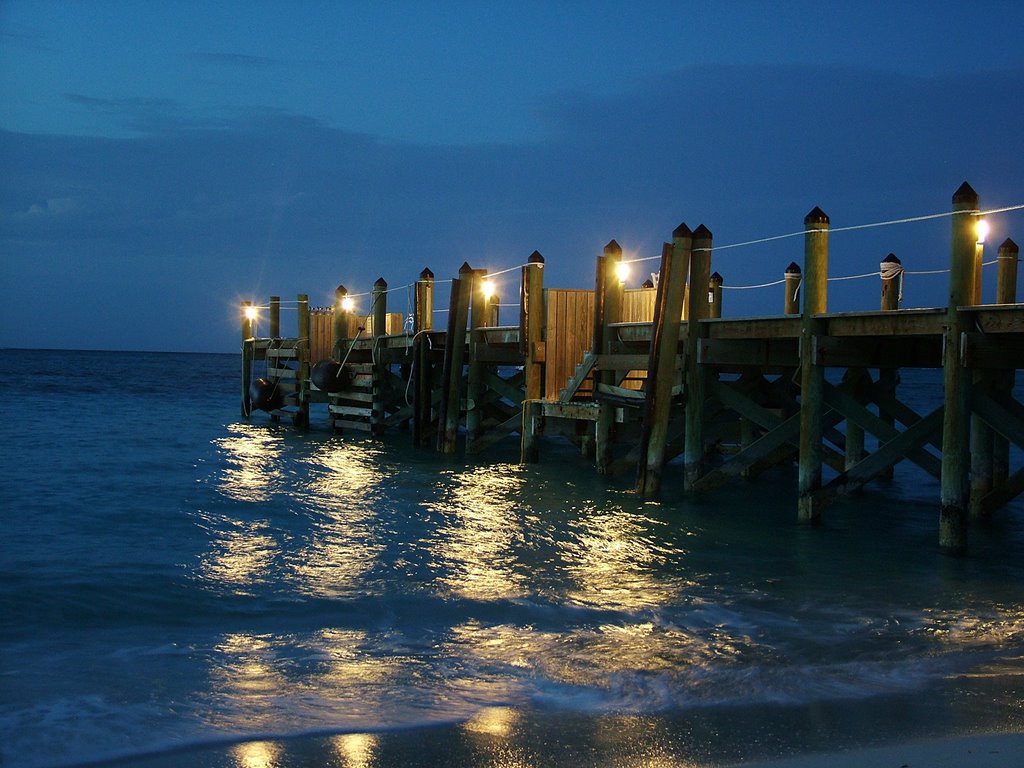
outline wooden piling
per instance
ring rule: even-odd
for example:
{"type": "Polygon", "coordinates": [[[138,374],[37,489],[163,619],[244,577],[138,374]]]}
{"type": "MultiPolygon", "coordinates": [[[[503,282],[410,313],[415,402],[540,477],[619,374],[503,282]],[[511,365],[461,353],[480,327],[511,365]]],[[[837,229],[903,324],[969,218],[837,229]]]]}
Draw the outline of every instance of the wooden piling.
{"type": "Polygon", "coordinates": [[[498,327],[500,324],[500,297],[496,292],[488,298],[487,305],[488,309],[487,314],[487,320],[485,324],[489,327],[498,327]]]}
{"type": "Polygon", "coordinates": [[[688,276],[692,245],[692,233],[684,222],[673,233],[673,243],[663,245],[652,330],[645,394],[644,414],[637,470],[637,491],[645,498],[656,498],[660,491],[661,477],[665,460],[669,415],[676,376],[676,367],[685,284],[688,276]]]}
{"type": "MultiPolygon", "coordinates": [[[[997,271],[996,304],[1014,304],[1017,300],[1017,283],[1019,256],[1019,248],[1012,239],[1007,238],[999,247],[997,259],[997,271]]],[[[999,485],[1005,482],[1009,475],[1009,440],[1001,434],[995,433],[993,440],[993,466],[992,475],[994,484],[999,485]]],[[[1014,387],[1016,373],[1013,368],[996,373],[995,392],[1004,397],[1009,397],[1014,387]]]]}
{"type": "Polygon", "coordinates": [[[545,356],[544,335],[546,323],[544,293],[544,258],[537,250],[528,257],[527,265],[522,268],[520,312],[520,337],[521,351],[525,358],[525,400],[539,399],[544,391],[543,377],[545,356]]]}
{"type": "Polygon", "coordinates": [[[722,298],[724,279],[717,271],[710,276],[709,293],[709,299],[710,303],[709,316],[712,319],[720,319],[722,316],[722,298]]]}
{"type": "Polygon", "coordinates": [[[687,325],[685,377],[686,396],[684,458],[684,488],[690,489],[702,473],[705,448],[704,443],[704,404],[706,384],[704,367],[697,362],[701,333],[700,321],[709,317],[710,310],[707,291],[701,289],[710,282],[712,234],[702,223],[692,234],[692,250],[690,262],[687,325]]]}
{"type": "MultiPolygon", "coordinates": [[[[620,321],[623,290],[617,274],[617,267],[622,257],[622,249],[616,241],[612,240],[605,247],[602,254],[598,259],[596,276],[593,351],[595,355],[610,354],[614,340],[609,325],[620,321]]],[[[595,396],[599,402],[599,412],[595,427],[595,462],[599,474],[609,474],[612,458],[611,443],[617,408],[615,404],[598,399],[601,384],[615,386],[615,372],[611,370],[600,370],[595,376],[595,396]]]]}
{"type": "Polygon", "coordinates": [[[472,268],[465,262],[459,270],[459,276],[452,281],[442,380],[442,393],[439,411],[437,449],[441,454],[452,454],[456,451],[462,389],[466,329],[470,307],[472,283],[472,268]]]}
{"type": "Polygon", "coordinates": [[[297,298],[298,318],[298,370],[296,376],[296,400],[297,410],[292,418],[294,426],[302,428],[308,427],[309,423],[310,333],[310,316],[308,294],[298,294],[297,298]]]}
{"type": "MultiPolygon", "coordinates": [[[[881,282],[880,309],[884,311],[896,311],[900,308],[903,280],[902,261],[894,253],[889,253],[882,261],[880,266],[881,282]]],[[[899,377],[897,368],[893,367],[879,368],[878,389],[886,395],[894,398],[899,377]]],[[[896,420],[894,415],[880,407],[879,414],[882,420],[891,427],[895,427],[896,420]]],[[[890,480],[894,479],[895,469],[893,465],[879,472],[878,478],[882,480],[890,480]]]]}
{"type": "Polygon", "coordinates": [[[951,553],[960,553],[966,550],[969,483],[970,376],[960,361],[961,337],[964,330],[964,322],[958,308],[974,301],[974,265],[977,238],[975,232],[980,197],[965,181],[952,197],[951,267],[943,352],[944,391],[941,480],[941,502],[939,524],[939,544],[942,549],[951,553]]]}
{"type": "Polygon", "coordinates": [[[815,494],[822,486],[824,384],[824,367],[816,364],[814,349],[815,338],[820,330],[819,323],[814,316],[827,311],[828,249],[829,218],[820,208],[816,207],[804,218],[805,246],[802,289],[803,303],[800,344],[800,420],[798,487],[798,521],[805,523],[815,523],[821,516],[820,504],[815,503],[815,494]]]}
{"type": "Polygon", "coordinates": [[[387,289],[388,285],[386,281],[383,277],[379,277],[373,285],[371,296],[372,305],[371,314],[371,334],[373,338],[377,338],[386,335],[387,315],[387,289]]]}
{"type": "Polygon", "coordinates": [[[252,301],[242,301],[241,306],[242,365],[241,390],[241,416],[248,417],[251,413],[250,391],[252,371],[252,365],[255,352],[254,346],[251,341],[253,324],[248,312],[252,306],[252,301]]]}
{"type": "Polygon", "coordinates": [[[784,314],[789,315],[795,315],[800,314],[800,290],[802,278],[802,272],[800,267],[795,262],[791,262],[784,272],[784,314]]]}
{"type": "Polygon", "coordinates": [[[424,267],[415,286],[414,313],[414,360],[412,373],[414,393],[413,444],[418,447],[425,447],[429,445],[432,416],[433,368],[429,355],[430,345],[427,333],[432,329],[433,307],[434,273],[424,267]]]}
{"type": "Polygon", "coordinates": [[[470,303],[468,365],[467,376],[465,418],[467,450],[479,438],[482,419],[483,366],[479,359],[478,344],[481,344],[480,329],[487,327],[489,314],[488,299],[484,293],[484,284],[487,273],[486,269],[473,269],[469,274],[470,284],[470,303]]]}

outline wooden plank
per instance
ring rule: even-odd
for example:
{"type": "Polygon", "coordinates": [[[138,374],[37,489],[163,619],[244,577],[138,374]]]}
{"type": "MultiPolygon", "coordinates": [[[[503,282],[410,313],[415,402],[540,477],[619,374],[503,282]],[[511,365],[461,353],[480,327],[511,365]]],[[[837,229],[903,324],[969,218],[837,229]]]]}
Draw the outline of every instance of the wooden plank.
{"type": "Polygon", "coordinates": [[[345,392],[333,393],[332,396],[332,401],[337,400],[343,400],[363,402],[373,402],[373,393],[364,392],[344,391],[345,392]]]}
{"type": "Polygon", "coordinates": [[[634,371],[642,371],[646,370],[649,363],[649,356],[646,354],[602,354],[597,356],[593,368],[597,370],[634,371]]]}
{"type": "Polygon", "coordinates": [[[1014,333],[990,333],[969,332],[962,334],[961,353],[961,362],[965,367],[975,369],[1017,369],[1024,368],[1024,334],[1014,333]]]}
{"type": "Polygon", "coordinates": [[[350,406],[333,404],[329,404],[328,409],[331,414],[351,416],[364,416],[368,418],[374,413],[371,408],[355,406],[350,406]]]}
{"type": "Polygon", "coordinates": [[[989,305],[975,309],[961,309],[962,313],[969,313],[971,317],[968,322],[972,320],[976,327],[983,333],[1019,333],[1024,332],[1024,304],[1008,304],[1006,305],[989,305]]]}
{"type": "Polygon", "coordinates": [[[800,414],[796,413],[782,422],[779,426],[763,435],[737,454],[712,471],[695,480],[691,486],[693,491],[708,491],[719,487],[742,475],[743,470],[771,454],[784,444],[796,442],[799,436],[800,422],[800,414]]]}
{"type": "Polygon", "coordinates": [[[780,316],[780,317],[712,319],[701,320],[700,323],[707,328],[708,339],[800,338],[800,316],[780,316]]]}
{"type": "Polygon", "coordinates": [[[370,433],[374,426],[368,422],[359,422],[355,421],[338,419],[333,422],[333,427],[336,429],[346,429],[360,431],[370,433]]]}
{"type": "Polygon", "coordinates": [[[925,336],[902,335],[891,337],[876,337],[862,336],[842,337],[817,334],[813,339],[815,364],[834,367],[867,367],[876,368],[925,367],[940,368],[942,363],[942,339],[941,335],[925,336]]]}
{"type": "Polygon", "coordinates": [[[521,432],[523,419],[522,410],[517,410],[514,415],[489,430],[466,446],[467,453],[476,454],[504,439],[509,435],[521,432]]]}
{"type": "Polygon", "coordinates": [[[597,421],[599,406],[592,402],[571,402],[549,401],[540,401],[541,414],[545,417],[592,421],[597,421]]]}
{"type": "Polygon", "coordinates": [[[559,395],[557,399],[563,402],[569,401],[576,393],[584,381],[590,374],[596,364],[598,356],[589,352],[584,355],[583,360],[577,368],[575,372],[559,395]]]}
{"type": "Polygon", "coordinates": [[[786,338],[735,339],[729,338],[703,338],[698,347],[698,362],[707,365],[751,365],[763,367],[796,367],[799,363],[798,340],[786,338]]]}
{"type": "Polygon", "coordinates": [[[837,313],[816,316],[824,321],[824,334],[832,336],[873,336],[888,337],[906,335],[929,336],[941,336],[946,317],[946,309],[941,309],[917,309],[837,313]]]}

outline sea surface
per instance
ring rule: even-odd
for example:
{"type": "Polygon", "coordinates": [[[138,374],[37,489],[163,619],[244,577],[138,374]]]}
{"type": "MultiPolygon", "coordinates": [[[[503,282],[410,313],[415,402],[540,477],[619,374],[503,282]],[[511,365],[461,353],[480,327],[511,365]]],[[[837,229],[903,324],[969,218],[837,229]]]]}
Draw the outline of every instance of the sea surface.
{"type": "MultiPolygon", "coordinates": [[[[794,467],[787,467],[699,498],[683,498],[677,466],[669,465],[662,502],[644,502],[631,491],[632,477],[600,479],[572,447],[553,438],[542,444],[542,464],[520,467],[515,438],[478,458],[446,458],[410,447],[408,434],[396,430],[383,440],[331,435],[317,406],[308,433],[239,414],[239,356],[0,350],[0,488],[0,765],[33,768],[179,755],[187,766],[189,750],[216,743],[237,767],[289,766],[289,740],[306,734],[334,741],[333,766],[383,765],[374,745],[388,734],[440,724],[458,728],[481,765],[557,765],[559,738],[572,741],[598,765],[605,746],[639,745],[635,764],[654,764],[641,745],[654,742],[661,765],[702,765],[917,737],[1024,729],[1024,510],[1019,501],[973,531],[967,557],[946,557],[937,548],[938,483],[905,463],[890,483],[877,483],[828,509],[821,527],[796,524],[794,467]],[[520,728],[532,733],[530,756],[488,754],[485,740],[520,728]]],[[[937,374],[904,371],[900,395],[922,414],[941,401],[937,374]]]]}

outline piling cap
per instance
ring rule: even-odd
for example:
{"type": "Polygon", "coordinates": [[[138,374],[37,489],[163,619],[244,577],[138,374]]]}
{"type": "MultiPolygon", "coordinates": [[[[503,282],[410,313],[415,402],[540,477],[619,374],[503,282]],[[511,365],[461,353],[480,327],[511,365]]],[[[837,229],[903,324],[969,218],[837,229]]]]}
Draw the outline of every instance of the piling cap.
{"type": "Polygon", "coordinates": [[[897,257],[896,257],[894,253],[890,253],[882,260],[882,263],[902,264],[901,260],[897,257]]]}
{"type": "Polygon", "coordinates": [[[828,225],[830,222],[828,215],[817,206],[805,216],[804,223],[806,227],[812,224],[823,224],[828,225]]]}
{"type": "Polygon", "coordinates": [[[704,224],[700,224],[696,230],[694,230],[692,235],[694,239],[711,240],[713,236],[711,232],[704,224]]]}
{"type": "Polygon", "coordinates": [[[464,262],[462,266],[459,269],[459,274],[469,273],[473,271],[472,267],[467,263],[469,262],[464,262]]]}
{"type": "Polygon", "coordinates": [[[340,298],[348,295],[348,291],[344,285],[340,285],[336,288],[335,295],[338,298],[340,298]]]}
{"type": "Polygon", "coordinates": [[[425,267],[421,272],[419,276],[420,280],[431,280],[434,278],[434,274],[429,268],[425,267]]]}
{"type": "Polygon", "coordinates": [[[527,263],[532,264],[544,264],[545,262],[544,258],[539,251],[535,250],[528,258],[527,263]]]}
{"type": "Polygon", "coordinates": [[[376,288],[382,288],[387,289],[387,283],[385,279],[381,276],[375,281],[374,286],[376,288]]]}
{"type": "Polygon", "coordinates": [[[789,275],[801,275],[802,273],[801,267],[795,262],[791,262],[787,267],[784,274],[789,275]]]}
{"type": "Polygon", "coordinates": [[[603,251],[605,255],[616,255],[621,256],[622,252],[621,246],[614,239],[608,242],[605,246],[603,251]]]}
{"type": "Polygon", "coordinates": [[[720,285],[724,283],[723,277],[716,271],[710,275],[710,282],[720,285]]]}
{"type": "Polygon", "coordinates": [[[648,278],[642,283],[641,287],[643,288],[650,289],[655,287],[652,279],[648,278]]]}
{"type": "Polygon", "coordinates": [[[957,205],[966,204],[975,207],[979,204],[979,196],[966,180],[964,181],[953,195],[952,200],[952,204],[957,205]]]}
{"type": "Polygon", "coordinates": [[[1012,239],[1008,238],[999,246],[999,251],[1004,251],[1015,253],[1019,253],[1019,248],[1015,242],[1012,239]]]}
{"type": "Polygon", "coordinates": [[[673,232],[673,239],[692,237],[692,232],[685,222],[679,224],[673,232]]]}

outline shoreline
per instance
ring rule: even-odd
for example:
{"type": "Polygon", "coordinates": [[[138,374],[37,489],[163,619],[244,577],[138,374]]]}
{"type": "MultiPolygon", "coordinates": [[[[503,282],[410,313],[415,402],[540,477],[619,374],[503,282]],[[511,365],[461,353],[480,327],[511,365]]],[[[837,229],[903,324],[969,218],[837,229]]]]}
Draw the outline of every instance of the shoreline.
{"type": "Polygon", "coordinates": [[[1024,732],[1000,731],[902,739],[872,743],[847,740],[847,745],[805,744],[782,741],[772,744],[769,728],[759,739],[732,744],[733,735],[721,728],[709,728],[684,716],[621,716],[533,712],[507,707],[488,707],[467,721],[389,730],[307,734],[240,741],[225,739],[153,753],[78,764],[78,768],[169,768],[185,765],[201,768],[296,768],[315,765],[336,768],[375,768],[514,765],[519,766],[586,766],[616,768],[658,765],[663,768],[961,768],[1007,768],[1024,764],[1024,732]]]}

